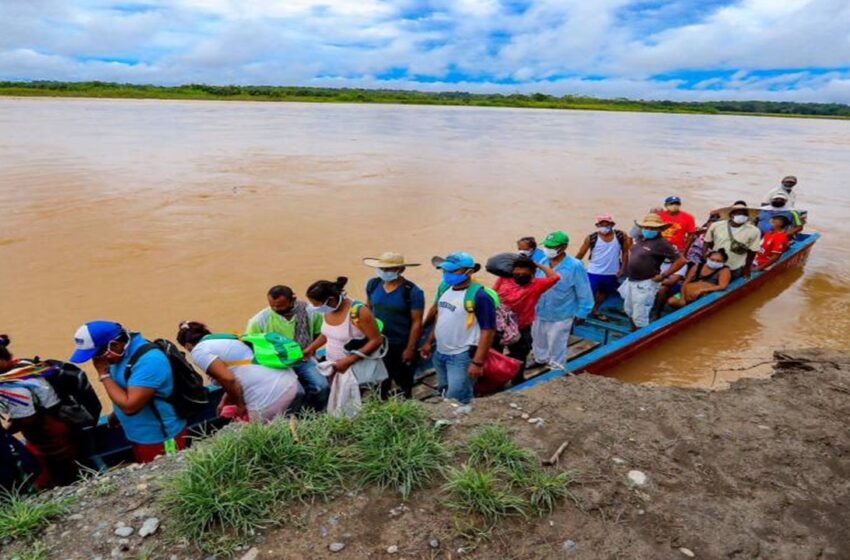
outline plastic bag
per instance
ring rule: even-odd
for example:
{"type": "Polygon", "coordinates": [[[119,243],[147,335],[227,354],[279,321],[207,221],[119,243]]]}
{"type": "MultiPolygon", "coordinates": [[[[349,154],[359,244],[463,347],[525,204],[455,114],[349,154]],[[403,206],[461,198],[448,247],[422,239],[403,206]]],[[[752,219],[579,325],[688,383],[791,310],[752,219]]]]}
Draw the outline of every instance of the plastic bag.
{"type": "Polygon", "coordinates": [[[483,369],[483,374],[477,381],[474,388],[476,396],[483,396],[492,394],[502,389],[510,381],[516,376],[522,366],[522,362],[516,359],[505,355],[491,348],[488,352],[483,369]]]}
{"type": "Polygon", "coordinates": [[[334,417],[348,417],[355,416],[359,411],[362,405],[360,394],[360,388],[357,380],[353,372],[350,369],[345,372],[336,374],[331,385],[330,393],[327,408],[327,412],[334,417]]]}
{"type": "Polygon", "coordinates": [[[512,277],[514,264],[519,256],[515,253],[510,253],[506,252],[495,255],[489,258],[486,263],[485,269],[490,273],[503,278],[508,278],[512,277]]]}

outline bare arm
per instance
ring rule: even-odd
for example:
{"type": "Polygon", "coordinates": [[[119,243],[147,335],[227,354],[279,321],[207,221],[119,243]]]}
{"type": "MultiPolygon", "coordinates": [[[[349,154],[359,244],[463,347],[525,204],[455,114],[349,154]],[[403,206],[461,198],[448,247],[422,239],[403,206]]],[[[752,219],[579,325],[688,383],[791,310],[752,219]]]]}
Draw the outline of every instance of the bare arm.
{"type": "MultiPolygon", "coordinates": [[[[367,338],[367,342],[359,350],[360,353],[368,355],[375,351],[381,346],[383,339],[374,316],[369,308],[364,306],[359,309],[358,323],[358,327],[367,338]]],[[[339,373],[347,371],[354,363],[363,358],[356,354],[350,354],[334,362],[333,367],[334,371],[339,373]]]]}
{"type": "Polygon", "coordinates": [[[483,364],[484,364],[495,337],[495,329],[482,329],[480,333],[479,342],[468,371],[471,378],[475,379],[479,377],[483,374],[483,364]]]}
{"type": "Polygon", "coordinates": [[[582,260],[588,252],[590,248],[590,244],[589,237],[586,237],[583,242],[578,252],[577,251],[576,257],[578,260],[582,260]]]}
{"type": "Polygon", "coordinates": [[[420,309],[413,309],[410,311],[411,323],[411,330],[408,339],[407,345],[403,354],[402,359],[409,362],[413,360],[418,343],[422,335],[423,329],[423,320],[424,310],[420,309]]]}
{"type": "Polygon", "coordinates": [[[157,389],[144,387],[129,386],[126,391],[117,384],[110,376],[103,379],[103,385],[105,390],[115,406],[121,409],[125,414],[130,415],[136,414],[152,401],[157,389]]]}
{"type": "Polygon", "coordinates": [[[241,385],[233,373],[222,360],[216,358],[209,366],[206,371],[208,375],[221,385],[224,390],[227,397],[227,403],[237,406],[238,415],[244,414],[246,406],[244,399],[244,394],[241,385]]]}
{"type": "Polygon", "coordinates": [[[621,265],[616,276],[620,277],[624,275],[628,265],[629,259],[630,250],[632,246],[633,242],[631,238],[627,234],[624,238],[624,242],[621,248],[621,265]]]}
{"type": "Polygon", "coordinates": [[[546,277],[550,277],[557,276],[557,273],[550,267],[546,265],[537,263],[537,268],[543,271],[546,277]]]}
{"type": "Polygon", "coordinates": [[[311,344],[306,347],[303,351],[304,357],[305,360],[310,358],[314,356],[317,350],[321,348],[326,344],[327,340],[326,335],[320,334],[315,338],[311,344]]]}
{"type": "MultiPolygon", "coordinates": [[[[432,347],[435,341],[435,329],[431,329],[427,338],[420,350],[420,355],[426,359],[430,357],[432,352],[432,347]]],[[[435,303],[428,311],[428,315],[425,321],[425,327],[435,323],[439,309],[435,303]]]]}

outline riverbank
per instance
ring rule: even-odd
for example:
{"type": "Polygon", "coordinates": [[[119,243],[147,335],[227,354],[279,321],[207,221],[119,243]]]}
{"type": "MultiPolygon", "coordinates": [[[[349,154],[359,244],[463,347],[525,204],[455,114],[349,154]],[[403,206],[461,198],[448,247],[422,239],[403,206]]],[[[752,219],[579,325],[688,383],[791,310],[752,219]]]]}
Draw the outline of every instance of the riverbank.
{"type": "Polygon", "coordinates": [[[658,100],[604,99],[586,96],[566,95],[561,97],[538,93],[526,95],[476,94],[464,92],[430,92],[399,90],[350,89],[276,86],[251,86],[191,84],[176,86],[162,86],[97,82],[49,82],[0,82],[0,95],[4,96],[201,100],[331,103],[363,103],[555,109],[666,113],[769,116],[776,117],[850,119],[850,105],[835,103],[807,103],[756,101],[724,101],[682,102],[658,100]]]}
{"type": "MultiPolygon", "coordinates": [[[[447,507],[440,486],[416,491],[405,501],[393,492],[372,490],[349,492],[327,502],[308,503],[283,512],[282,525],[259,532],[235,558],[519,558],[807,558],[836,559],[850,556],[845,527],[850,526],[850,435],[845,424],[850,410],[850,355],[809,349],[777,354],[771,379],[738,381],[724,392],[625,384],[608,378],[588,375],[558,379],[520,394],[505,394],[477,401],[470,415],[458,415],[449,402],[425,406],[433,419],[450,421],[445,437],[449,443],[461,441],[483,425],[494,422],[511,429],[517,442],[545,459],[567,442],[556,469],[569,469],[577,480],[570,488],[573,499],[559,505],[549,517],[509,517],[486,534],[460,536],[462,523],[447,507]]],[[[67,514],[56,519],[40,537],[42,558],[202,558],[207,557],[168,535],[173,522],[159,501],[165,479],[185,468],[182,454],[141,468],[128,468],[63,492],[76,500],[67,514]],[[155,518],[160,528],[145,539],[137,533],[145,522],[155,518]],[[118,525],[133,527],[129,537],[115,535],[118,525]]],[[[19,545],[7,546],[3,558],[10,557],[19,545]]]]}

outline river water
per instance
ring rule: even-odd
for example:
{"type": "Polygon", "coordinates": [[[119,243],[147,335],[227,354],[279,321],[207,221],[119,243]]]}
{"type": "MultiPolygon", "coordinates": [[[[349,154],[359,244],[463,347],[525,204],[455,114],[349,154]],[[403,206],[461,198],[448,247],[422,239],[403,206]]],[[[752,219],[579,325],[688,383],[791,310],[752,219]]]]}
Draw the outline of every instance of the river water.
{"type": "MultiPolygon", "coordinates": [[[[87,320],[109,318],[153,337],[174,337],[179,320],[202,320],[214,330],[241,330],[247,318],[264,306],[267,287],[281,282],[301,293],[316,279],[350,276],[353,295],[360,295],[370,272],[360,260],[387,250],[401,251],[411,260],[428,264],[430,256],[465,249],[480,259],[513,248],[516,238],[562,228],[572,236],[575,251],[600,212],[611,212],[623,228],[672,193],[682,196],[686,209],[702,219],[710,209],[742,198],[755,204],[784,174],[798,175],[798,206],[810,210],[810,228],[824,233],[804,271],[790,272],[748,298],[616,368],[612,375],[628,381],[694,386],[720,386],[740,376],[763,375],[767,370],[756,365],[784,347],[822,346],[850,350],[850,191],[844,183],[850,175],[850,122],[806,119],[475,108],[266,103],[0,98],[0,332],[9,332],[17,355],[68,356],[76,326],[87,320]]],[[[408,276],[432,293],[439,276],[430,266],[409,269],[408,276]]]]}

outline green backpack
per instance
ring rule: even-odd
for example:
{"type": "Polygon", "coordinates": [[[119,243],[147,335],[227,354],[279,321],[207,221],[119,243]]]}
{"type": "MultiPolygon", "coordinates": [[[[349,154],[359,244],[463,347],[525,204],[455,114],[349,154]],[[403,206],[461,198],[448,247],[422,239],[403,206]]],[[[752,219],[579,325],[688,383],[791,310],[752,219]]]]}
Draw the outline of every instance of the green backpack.
{"type": "MultiPolygon", "coordinates": [[[[475,320],[474,312],[476,308],[474,304],[477,293],[482,289],[490,296],[494,303],[494,306],[498,309],[501,305],[499,296],[496,291],[477,282],[472,282],[466,289],[464,297],[464,307],[468,314],[467,319],[467,328],[470,328],[475,320]]],[[[435,305],[442,295],[452,287],[443,281],[439,286],[434,301],[435,305]]]]}
{"type": "Polygon", "coordinates": [[[303,362],[303,352],[299,344],[291,339],[277,333],[245,334],[241,335],[220,333],[207,335],[200,341],[209,340],[239,340],[248,345],[252,348],[254,355],[253,359],[237,362],[226,362],[228,366],[255,364],[276,369],[288,369],[303,362]]]}

